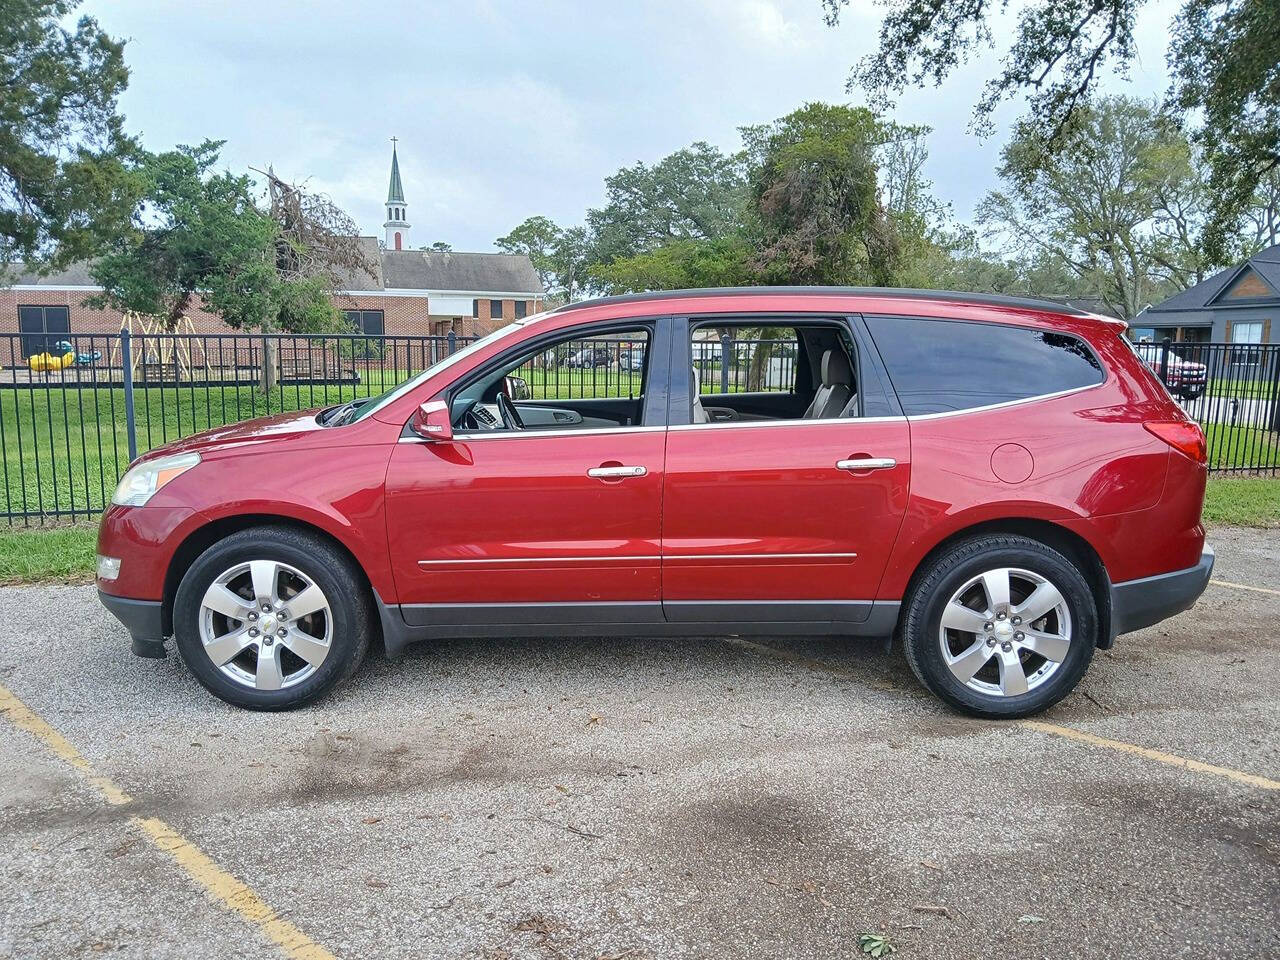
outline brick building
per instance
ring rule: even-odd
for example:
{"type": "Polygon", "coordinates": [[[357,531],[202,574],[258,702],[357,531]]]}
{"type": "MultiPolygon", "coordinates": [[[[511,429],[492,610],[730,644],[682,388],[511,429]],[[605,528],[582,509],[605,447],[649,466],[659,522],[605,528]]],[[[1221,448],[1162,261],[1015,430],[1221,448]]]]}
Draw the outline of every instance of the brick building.
{"type": "MultiPolygon", "coordinates": [[[[376,237],[362,237],[367,260],[375,266],[375,277],[364,273],[351,276],[335,300],[355,331],[375,336],[475,335],[542,309],[544,292],[536,272],[526,255],[517,255],[408,249],[409,223],[395,147],[386,205],[385,242],[380,245],[376,237]]],[[[21,334],[21,354],[39,353],[67,335],[117,333],[124,319],[118,311],[94,309],[83,304],[84,298],[98,291],[85,264],[76,264],[66,270],[43,277],[19,270],[10,287],[0,287],[0,334],[21,334]]],[[[187,313],[198,333],[233,333],[219,318],[197,307],[187,313]]]]}

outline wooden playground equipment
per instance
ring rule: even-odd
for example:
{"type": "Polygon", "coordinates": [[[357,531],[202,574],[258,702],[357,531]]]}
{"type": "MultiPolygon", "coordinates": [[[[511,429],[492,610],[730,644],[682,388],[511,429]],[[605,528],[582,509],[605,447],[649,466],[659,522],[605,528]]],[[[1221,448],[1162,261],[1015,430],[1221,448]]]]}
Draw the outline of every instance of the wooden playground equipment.
{"type": "MultiPolygon", "coordinates": [[[[132,312],[125,313],[121,329],[129,332],[132,341],[130,377],[136,380],[139,362],[143,367],[144,379],[192,379],[195,370],[202,370],[208,379],[211,373],[203,341],[198,335],[190,318],[182,315],[172,330],[168,329],[163,317],[132,312]]],[[[119,340],[111,351],[110,365],[115,366],[119,359],[119,340]]]]}

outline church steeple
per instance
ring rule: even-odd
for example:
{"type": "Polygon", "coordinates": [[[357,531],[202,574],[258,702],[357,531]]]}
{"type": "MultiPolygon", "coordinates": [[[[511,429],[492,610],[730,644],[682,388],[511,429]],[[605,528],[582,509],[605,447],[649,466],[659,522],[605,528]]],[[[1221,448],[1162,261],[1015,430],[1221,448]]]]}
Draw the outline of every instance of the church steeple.
{"type": "Polygon", "coordinates": [[[385,246],[389,249],[399,250],[408,248],[408,234],[410,226],[407,220],[407,205],[405,201],[396,148],[397,138],[392,137],[393,153],[388,193],[386,203],[386,221],[384,225],[386,232],[385,246]]]}

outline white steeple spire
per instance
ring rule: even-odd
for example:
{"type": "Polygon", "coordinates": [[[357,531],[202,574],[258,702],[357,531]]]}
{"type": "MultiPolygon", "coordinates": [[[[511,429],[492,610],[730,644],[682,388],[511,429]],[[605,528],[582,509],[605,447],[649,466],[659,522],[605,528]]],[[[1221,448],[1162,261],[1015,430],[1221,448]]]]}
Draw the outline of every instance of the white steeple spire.
{"type": "Polygon", "coordinates": [[[409,248],[409,233],[410,225],[407,220],[407,210],[399,168],[396,149],[397,137],[392,137],[393,155],[386,206],[386,221],[384,225],[386,233],[385,245],[387,249],[397,250],[409,248]]]}

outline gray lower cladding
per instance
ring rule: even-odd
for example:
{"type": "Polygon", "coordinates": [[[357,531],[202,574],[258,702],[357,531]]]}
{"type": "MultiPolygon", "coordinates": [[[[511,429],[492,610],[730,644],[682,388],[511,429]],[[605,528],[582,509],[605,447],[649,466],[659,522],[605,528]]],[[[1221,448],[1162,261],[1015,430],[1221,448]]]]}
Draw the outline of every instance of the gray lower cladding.
{"type": "Polygon", "coordinates": [[[378,605],[388,654],[395,656],[407,645],[420,640],[496,636],[523,637],[564,636],[668,637],[718,635],[840,635],[881,637],[890,635],[896,626],[900,605],[898,601],[713,601],[622,603],[531,603],[378,605]]]}
{"type": "Polygon", "coordinates": [[[1206,544],[1199,562],[1193,567],[1154,576],[1112,584],[1111,589],[1111,631],[1113,636],[1138,630],[1162,621],[1192,607],[1205,589],[1211,576],[1215,559],[1215,551],[1206,544]]]}

